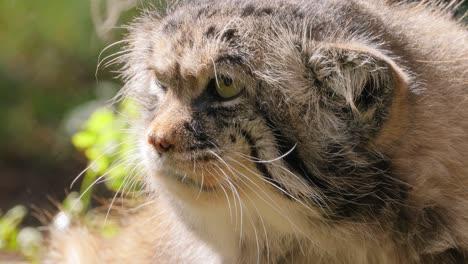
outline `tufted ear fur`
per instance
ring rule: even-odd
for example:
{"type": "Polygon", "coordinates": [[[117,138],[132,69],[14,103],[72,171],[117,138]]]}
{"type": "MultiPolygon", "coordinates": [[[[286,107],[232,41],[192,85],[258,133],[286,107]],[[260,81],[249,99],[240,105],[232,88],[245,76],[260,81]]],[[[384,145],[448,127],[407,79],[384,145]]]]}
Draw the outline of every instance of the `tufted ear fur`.
{"type": "Polygon", "coordinates": [[[395,138],[406,122],[408,79],[403,71],[397,66],[395,62],[380,52],[368,48],[345,45],[330,45],[316,50],[308,56],[308,65],[312,71],[317,87],[331,104],[340,106],[341,117],[360,127],[363,134],[379,130],[381,137],[385,136],[388,141],[390,136],[395,138]]]}

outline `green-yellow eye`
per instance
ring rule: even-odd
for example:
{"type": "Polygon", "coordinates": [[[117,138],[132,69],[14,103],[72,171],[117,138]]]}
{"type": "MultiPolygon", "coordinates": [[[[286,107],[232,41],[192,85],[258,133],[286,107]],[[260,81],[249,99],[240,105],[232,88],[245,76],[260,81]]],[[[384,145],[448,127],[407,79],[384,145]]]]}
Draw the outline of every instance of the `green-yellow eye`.
{"type": "Polygon", "coordinates": [[[221,77],[217,79],[216,90],[217,94],[224,99],[229,99],[233,98],[238,95],[241,91],[241,88],[238,82],[228,77],[222,76],[221,77]]]}

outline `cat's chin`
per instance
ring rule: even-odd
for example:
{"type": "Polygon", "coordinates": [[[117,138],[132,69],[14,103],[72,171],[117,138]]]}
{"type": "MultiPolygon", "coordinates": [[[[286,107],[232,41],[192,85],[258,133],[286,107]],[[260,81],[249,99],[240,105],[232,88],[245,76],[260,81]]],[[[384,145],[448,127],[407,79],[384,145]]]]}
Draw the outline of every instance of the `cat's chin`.
{"type": "Polygon", "coordinates": [[[166,168],[163,170],[153,171],[149,180],[149,186],[153,187],[153,191],[161,197],[169,198],[170,199],[165,201],[177,201],[177,204],[181,206],[187,206],[191,208],[199,208],[196,210],[203,210],[213,205],[213,203],[217,203],[220,187],[216,186],[209,186],[204,183],[204,186],[192,179],[179,174],[166,168]]]}
{"type": "Polygon", "coordinates": [[[179,171],[175,169],[171,169],[170,166],[162,166],[162,169],[157,168],[153,168],[151,171],[153,172],[151,176],[152,185],[160,186],[164,188],[168,191],[172,193],[181,193],[188,194],[192,193],[193,195],[208,194],[216,192],[219,186],[217,186],[206,179],[202,179],[202,177],[191,175],[186,174],[182,175],[179,171]]]}
{"type": "Polygon", "coordinates": [[[215,185],[203,182],[199,182],[191,178],[190,176],[177,174],[176,172],[168,170],[165,170],[161,172],[161,176],[167,178],[167,180],[171,181],[178,185],[181,185],[181,187],[192,189],[202,192],[212,192],[216,190],[216,186],[215,185]]]}

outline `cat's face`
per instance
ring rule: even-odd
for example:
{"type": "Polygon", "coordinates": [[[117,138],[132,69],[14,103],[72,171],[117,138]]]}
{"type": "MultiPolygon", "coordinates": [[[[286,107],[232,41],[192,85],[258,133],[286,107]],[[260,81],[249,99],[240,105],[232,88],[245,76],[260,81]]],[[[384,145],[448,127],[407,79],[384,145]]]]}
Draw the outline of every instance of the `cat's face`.
{"type": "Polygon", "coordinates": [[[274,199],[297,205],[313,205],[318,211],[340,216],[356,211],[356,203],[367,211],[381,206],[380,201],[390,194],[373,189],[380,184],[393,184],[380,173],[388,169],[388,163],[384,157],[371,151],[368,143],[378,136],[390,113],[390,106],[400,105],[397,85],[403,78],[390,60],[370,48],[363,46],[337,44],[321,38],[320,32],[325,31],[323,22],[316,36],[307,33],[315,31],[301,20],[296,9],[283,5],[276,9],[244,5],[187,7],[164,18],[147,17],[135,27],[130,37],[124,71],[129,95],[141,105],[143,116],[142,150],[151,179],[164,184],[169,191],[192,203],[201,198],[213,202],[220,201],[221,197],[245,196],[249,199],[274,199]],[[299,19],[285,28],[271,15],[275,9],[281,19],[299,19]]]}
{"type": "Polygon", "coordinates": [[[153,23],[154,27],[136,33],[130,65],[131,74],[128,81],[132,96],[141,105],[144,118],[141,148],[151,180],[164,185],[167,190],[189,202],[194,202],[204,199],[214,203],[218,202],[225,203],[224,197],[244,199],[283,199],[288,203],[301,192],[307,192],[309,197],[313,191],[305,180],[295,175],[281,157],[295,151],[295,143],[275,128],[267,109],[273,107],[277,115],[285,105],[280,105],[283,98],[263,99],[273,97],[273,88],[258,76],[256,69],[262,66],[261,58],[265,49],[261,48],[261,35],[255,36],[252,21],[232,22],[227,21],[220,25],[211,20],[200,19],[193,25],[193,18],[184,13],[177,13],[153,23]]]}
{"type": "Polygon", "coordinates": [[[245,193],[260,189],[267,190],[279,188],[266,165],[282,166],[279,161],[273,161],[281,155],[277,148],[278,144],[273,131],[259,109],[262,102],[257,89],[261,89],[261,82],[249,67],[253,63],[248,55],[247,43],[239,43],[239,27],[235,29],[222,29],[205,24],[198,25],[204,30],[190,31],[191,25],[180,25],[178,29],[168,29],[172,23],[185,23],[180,21],[175,22],[167,19],[162,21],[159,29],[154,32],[150,57],[146,65],[144,90],[141,94],[146,100],[139,100],[147,118],[145,123],[144,154],[147,158],[146,164],[155,177],[167,184],[178,193],[200,196],[217,196],[235,192],[245,193]]]}
{"type": "MultiPolygon", "coordinates": [[[[195,69],[199,74],[185,78],[181,78],[170,74],[159,71],[156,67],[151,69],[149,73],[152,77],[149,85],[156,95],[151,98],[159,103],[156,109],[146,109],[149,118],[146,127],[146,140],[148,144],[146,155],[158,161],[154,163],[150,161],[148,165],[167,177],[172,177],[184,185],[207,191],[218,188],[220,184],[227,188],[228,184],[238,184],[232,181],[235,174],[241,175],[246,174],[245,170],[256,170],[247,161],[260,158],[251,155],[257,152],[257,147],[253,145],[258,137],[269,130],[258,118],[252,99],[249,95],[249,90],[256,85],[255,81],[247,78],[241,78],[242,68],[235,70],[235,65],[224,64],[219,60],[215,65],[207,61],[203,63],[202,69],[195,69]]],[[[180,70],[184,71],[184,65],[180,64],[180,70]]]]}

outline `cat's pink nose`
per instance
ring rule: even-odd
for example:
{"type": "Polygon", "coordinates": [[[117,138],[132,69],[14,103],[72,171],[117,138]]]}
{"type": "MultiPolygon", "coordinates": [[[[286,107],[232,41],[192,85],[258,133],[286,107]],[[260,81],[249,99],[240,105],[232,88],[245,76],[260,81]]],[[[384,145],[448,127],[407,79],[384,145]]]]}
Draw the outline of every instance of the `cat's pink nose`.
{"type": "Polygon", "coordinates": [[[161,154],[169,150],[174,144],[173,140],[171,140],[171,138],[156,136],[158,135],[149,134],[147,139],[149,144],[153,145],[157,152],[161,154]]]}

